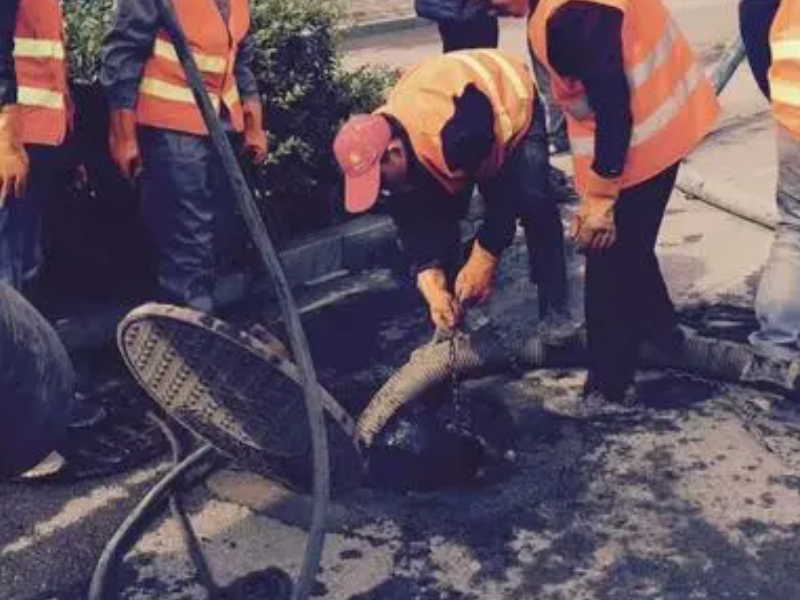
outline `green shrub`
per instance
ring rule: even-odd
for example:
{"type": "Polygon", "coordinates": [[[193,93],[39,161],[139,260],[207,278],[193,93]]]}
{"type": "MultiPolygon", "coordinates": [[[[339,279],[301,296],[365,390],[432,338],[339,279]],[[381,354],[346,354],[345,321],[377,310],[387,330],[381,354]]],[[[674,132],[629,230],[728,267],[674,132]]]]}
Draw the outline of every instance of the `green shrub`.
{"type": "MultiPolygon", "coordinates": [[[[370,68],[347,72],[342,66],[338,44],[338,32],[346,17],[340,0],[251,0],[254,33],[258,49],[253,68],[262,90],[270,136],[270,158],[255,179],[259,198],[265,213],[277,215],[285,231],[292,235],[329,224],[339,218],[339,176],[330,151],[337,125],[350,113],[370,111],[381,103],[385,89],[393,82],[394,73],[370,68]]],[[[74,83],[84,86],[96,84],[99,65],[99,52],[105,32],[111,19],[113,0],[71,0],[65,3],[72,78],[74,83]]]]}

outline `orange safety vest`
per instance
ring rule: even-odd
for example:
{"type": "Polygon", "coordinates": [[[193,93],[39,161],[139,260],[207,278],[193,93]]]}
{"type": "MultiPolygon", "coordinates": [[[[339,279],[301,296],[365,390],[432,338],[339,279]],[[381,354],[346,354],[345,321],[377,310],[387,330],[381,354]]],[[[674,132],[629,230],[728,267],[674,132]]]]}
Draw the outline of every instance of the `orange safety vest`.
{"type": "Polygon", "coordinates": [[[67,107],[68,103],[68,91],[65,41],[60,0],[20,0],[14,36],[14,58],[18,90],[17,94],[21,115],[22,143],[55,146],[61,144],[66,136],[68,125],[67,107]]]}
{"type": "Polygon", "coordinates": [[[455,113],[455,98],[460,97],[467,86],[473,84],[490,99],[495,115],[495,142],[489,156],[480,167],[478,175],[480,179],[489,178],[498,173],[506,158],[526,133],[531,125],[535,90],[533,81],[524,63],[517,58],[495,50],[482,49],[452,52],[426,60],[406,73],[391,91],[386,104],[374,112],[391,115],[404,126],[418,161],[451,193],[456,193],[473,181],[472,177],[462,171],[451,171],[444,157],[441,134],[444,127],[455,113]]]}
{"type": "MultiPolygon", "coordinates": [[[[218,111],[223,103],[230,115],[233,128],[237,131],[243,131],[243,112],[234,70],[239,45],[248,32],[250,25],[250,14],[248,0],[231,0],[229,21],[225,23],[214,0],[172,0],[177,17],[183,28],[198,67],[202,74],[208,93],[218,111]]],[[[157,34],[151,57],[146,64],[140,85],[137,106],[137,122],[142,125],[203,135],[208,132],[167,30],[161,29],[157,34]]]]}
{"type": "Polygon", "coordinates": [[[782,0],[773,21],[770,32],[770,45],[772,57],[772,64],[769,71],[770,92],[774,116],[778,122],[796,136],[800,138],[800,3],[796,0],[782,0]]]}
{"type": "MultiPolygon", "coordinates": [[[[599,4],[619,9],[624,15],[622,30],[623,61],[631,93],[632,135],[621,182],[623,188],[631,187],[651,178],[688,155],[710,130],[719,113],[719,106],[710,82],[696,62],[687,41],[660,0],[590,0],[599,4]]],[[[566,114],[577,187],[583,191],[594,157],[596,122],[582,83],[574,78],[565,78],[558,74],[549,62],[548,52],[547,25],[552,15],[569,0],[541,0],[531,16],[529,26],[530,42],[538,59],[547,67],[551,76],[554,96],[566,114]]]]}

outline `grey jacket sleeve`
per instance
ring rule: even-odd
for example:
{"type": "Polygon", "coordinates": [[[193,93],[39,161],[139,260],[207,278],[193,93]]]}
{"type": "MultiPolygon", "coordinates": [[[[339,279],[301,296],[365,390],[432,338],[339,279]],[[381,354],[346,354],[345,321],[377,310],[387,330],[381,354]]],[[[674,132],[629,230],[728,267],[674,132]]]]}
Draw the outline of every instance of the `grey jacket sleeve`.
{"type": "Polygon", "coordinates": [[[116,11],[113,24],[105,39],[102,50],[102,63],[100,73],[100,81],[106,93],[111,109],[134,109],[138,98],[138,91],[145,65],[151,55],[160,21],[158,10],[154,0],[116,0],[116,11]]]}
{"type": "Polygon", "coordinates": [[[13,55],[14,43],[14,38],[19,0],[3,0],[0,4],[0,106],[17,103],[17,87],[13,55]]]}
{"type": "Polygon", "coordinates": [[[249,33],[240,44],[238,49],[234,71],[238,87],[239,93],[243,101],[248,100],[259,100],[259,86],[251,67],[257,50],[256,44],[252,33],[249,33]]]}

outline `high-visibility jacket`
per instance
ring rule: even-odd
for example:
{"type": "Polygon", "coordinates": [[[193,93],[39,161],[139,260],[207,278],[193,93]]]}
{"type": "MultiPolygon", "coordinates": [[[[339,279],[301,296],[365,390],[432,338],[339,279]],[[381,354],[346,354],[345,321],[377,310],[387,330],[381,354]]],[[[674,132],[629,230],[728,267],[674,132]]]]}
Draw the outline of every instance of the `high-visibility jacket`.
{"type": "Polygon", "coordinates": [[[770,95],[774,114],[777,121],[796,136],[800,138],[800,0],[782,0],[773,21],[770,32],[770,42],[772,62],[769,72],[770,95]]]}
{"type": "Polygon", "coordinates": [[[58,145],[63,142],[67,132],[68,116],[67,112],[68,100],[67,68],[64,31],[60,0],[20,0],[14,36],[14,53],[15,69],[18,87],[18,102],[20,106],[22,142],[29,144],[58,145]]]}
{"type": "Polygon", "coordinates": [[[390,93],[386,104],[375,112],[391,115],[404,126],[418,161],[451,193],[457,193],[474,180],[474,176],[458,170],[452,172],[445,159],[442,140],[442,131],[456,111],[455,99],[461,97],[466,87],[472,84],[489,99],[494,110],[494,143],[489,155],[480,166],[477,175],[479,179],[489,178],[498,173],[506,158],[531,127],[533,112],[534,84],[525,64],[516,58],[496,50],[478,49],[453,52],[431,58],[414,67],[401,78],[390,93]]]}
{"type": "MultiPolygon", "coordinates": [[[[719,113],[719,106],[711,84],[696,62],[688,43],[660,0],[590,0],[596,3],[618,9],[623,13],[622,37],[623,61],[631,93],[632,135],[621,180],[622,188],[630,187],[651,178],[688,155],[709,131],[719,113]]],[[[566,114],[578,189],[583,191],[594,158],[596,122],[582,83],[576,79],[563,77],[549,63],[547,30],[550,17],[569,0],[540,0],[530,19],[529,28],[530,41],[538,59],[546,65],[551,76],[554,96],[566,114]]]]}
{"type": "MultiPolygon", "coordinates": [[[[233,128],[238,131],[243,130],[243,114],[234,69],[239,45],[246,35],[250,25],[250,14],[248,0],[231,0],[229,20],[225,23],[214,0],[172,0],[177,17],[182,26],[210,96],[218,111],[223,103],[230,115],[233,128]]],[[[142,125],[203,135],[208,132],[169,34],[163,28],[157,34],[152,54],[146,64],[140,85],[137,106],[137,122],[142,125]]]]}

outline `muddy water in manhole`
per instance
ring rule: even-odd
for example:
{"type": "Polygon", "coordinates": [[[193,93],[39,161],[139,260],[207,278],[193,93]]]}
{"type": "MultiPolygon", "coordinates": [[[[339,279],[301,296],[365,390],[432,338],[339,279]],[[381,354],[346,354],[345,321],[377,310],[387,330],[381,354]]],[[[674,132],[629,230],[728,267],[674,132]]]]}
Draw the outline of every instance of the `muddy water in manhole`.
{"type": "Polygon", "coordinates": [[[429,491],[467,484],[475,480],[481,470],[495,465],[513,450],[513,420],[505,406],[498,402],[482,402],[470,397],[467,410],[461,415],[455,414],[450,386],[440,386],[394,416],[376,438],[366,455],[368,472],[367,483],[373,487],[398,491],[429,491]]]}
{"type": "MultiPolygon", "coordinates": [[[[398,491],[414,490],[427,491],[470,483],[493,456],[503,456],[509,448],[514,436],[511,416],[502,404],[470,399],[472,418],[466,433],[453,429],[452,400],[450,387],[446,385],[416,399],[390,421],[364,456],[368,474],[360,483],[368,486],[398,491]]],[[[364,292],[303,316],[321,382],[352,415],[359,415],[371,398],[393,373],[405,363],[413,351],[430,341],[433,332],[427,312],[414,288],[404,288],[364,292]]],[[[354,472],[360,468],[359,459],[349,449],[350,440],[336,432],[331,437],[334,481],[355,482],[354,472]]]]}

